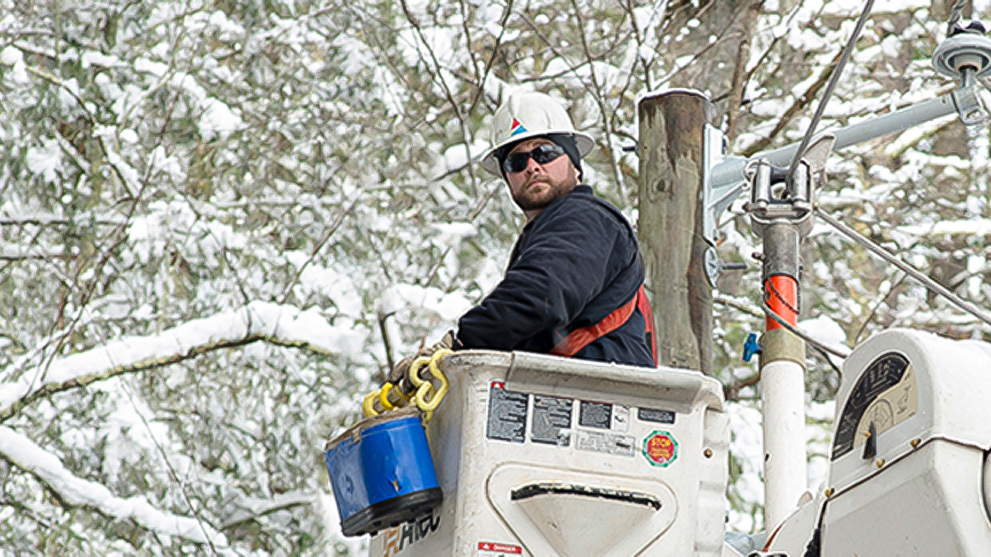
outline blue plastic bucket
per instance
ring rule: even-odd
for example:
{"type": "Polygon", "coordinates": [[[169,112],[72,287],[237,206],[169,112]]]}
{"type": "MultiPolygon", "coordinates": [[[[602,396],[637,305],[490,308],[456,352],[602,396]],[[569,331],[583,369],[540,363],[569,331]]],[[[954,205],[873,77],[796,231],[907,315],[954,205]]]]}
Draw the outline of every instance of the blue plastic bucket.
{"type": "Polygon", "coordinates": [[[413,409],[405,409],[363,420],[327,444],[324,455],[341,521],[342,532],[347,536],[357,536],[395,526],[421,516],[441,503],[442,496],[420,415],[413,409]]]}

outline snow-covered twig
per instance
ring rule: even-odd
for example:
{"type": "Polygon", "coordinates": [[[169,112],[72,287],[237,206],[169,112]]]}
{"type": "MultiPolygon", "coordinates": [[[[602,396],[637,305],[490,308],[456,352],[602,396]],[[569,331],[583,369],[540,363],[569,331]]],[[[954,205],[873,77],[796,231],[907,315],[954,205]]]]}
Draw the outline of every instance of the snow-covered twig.
{"type": "Polygon", "coordinates": [[[19,246],[4,246],[0,248],[0,260],[11,261],[34,259],[71,258],[76,256],[71,253],[66,253],[66,250],[61,248],[52,248],[44,249],[33,246],[23,248],[19,246]]]}
{"type": "Polygon", "coordinates": [[[246,498],[240,503],[243,509],[236,512],[221,525],[222,530],[226,530],[275,512],[286,509],[299,506],[307,506],[313,503],[313,493],[295,492],[278,495],[271,499],[246,498]]]}
{"type": "Polygon", "coordinates": [[[12,429],[0,425],[0,452],[6,460],[35,477],[67,505],[89,507],[112,519],[119,520],[132,520],[140,526],[161,534],[178,537],[197,543],[209,543],[216,547],[224,547],[228,545],[226,537],[215,529],[192,518],[175,515],[156,508],[141,497],[121,498],[116,496],[104,485],[77,477],[68,470],[56,456],[46,451],[31,440],[12,429]]]}
{"type": "Polygon", "coordinates": [[[307,266],[311,263],[321,249],[351,213],[362,197],[358,195],[345,210],[340,213],[335,221],[330,225],[322,238],[313,249],[309,258],[301,265],[288,286],[281,301],[284,305],[288,299],[307,266]]]}
{"type": "Polygon", "coordinates": [[[119,375],[154,369],[195,357],[214,350],[239,346],[262,340],[283,346],[306,348],[322,353],[339,352],[344,336],[352,333],[334,328],[314,309],[304,311],[294,306],[255,301],[237,310],[225,311],[206,318],[193,320],[155,335],[123,338],[107,344],[54,360],[49,364],[26,370],[18,380],[0,384],[0,423],[20,412],[26,405],[55,393],[81,387],[119,375]],[[46,379],[43,383],[34,384],[43,373],[46,379]]]}

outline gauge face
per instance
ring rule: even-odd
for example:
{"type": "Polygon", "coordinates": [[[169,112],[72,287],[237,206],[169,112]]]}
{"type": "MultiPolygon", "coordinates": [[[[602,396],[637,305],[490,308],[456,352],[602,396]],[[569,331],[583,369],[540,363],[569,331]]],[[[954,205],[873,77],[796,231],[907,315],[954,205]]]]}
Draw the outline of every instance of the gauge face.
{"type": "Polygon", "coordinates": [[[894,426],[894,411],[891,403],[883,399],[878,399],[865,411],[863,416],[858,425],[854,439],[854,448],[857,448],[865,442],[872,423],[875,427],[875,431],[878,435],[894,426]]]}
{"type": "Polygon", "coordinates": [[[872,423],[878,436],[916,413],[917,406],[916,381],[909,361],[904,355],[896,352],[889,352],[875,359],[864,371],[858,379],[849,396],[837,423],[831,459],[835,460],[862,445],[872,423]]]}

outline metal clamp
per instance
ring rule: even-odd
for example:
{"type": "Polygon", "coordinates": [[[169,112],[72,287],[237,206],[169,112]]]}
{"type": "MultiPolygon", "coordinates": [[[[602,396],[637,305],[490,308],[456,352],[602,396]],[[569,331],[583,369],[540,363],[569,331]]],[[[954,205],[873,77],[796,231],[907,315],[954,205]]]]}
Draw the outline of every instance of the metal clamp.
{"type": "MultiPolygon", "coordinates": [[[[988,120],[988,113],[980,97],[977,92],[977,88],[973,86],[967,86],[956,90],[951,93],[954,105],[961,120],[967,126],[981,125],[988,120]]],[[[965,81],[971,73],[967,71],[965,75],[965,81]]]]}
{"type": "Polygon", "coordinates": [[[774,220],[781,219],[800,224],[810,218],[812,206],[808,201],[811,194],[811,179],[809,165],[803,161],[793,180],[788,181],[788,169],[775,166],[764,159],[751,162],[746,169],[749,180],[751,197],[745,208],[752,218],[755,229],[758,233],[774,220]]]}
{"type": "MultiPolygon", "coordinates": [[[[835,149],[841,149],[890,134],[899,132],[956,112],[965,125],[983,124],[989,116],[978,93],[979,87],[977,79],[991,76],[991,39],[981,33],[968,33],[952,35],[939,45],[932,57],[932,63],[938,73],[960,81],[961,86],[949,94],[829,132],[836,136],[835,149]]],[[[703,234],[709,245],[715,245],[718,234],[716,226],[718,217],[749,187],[745,168],[756,159],[765,159],[776,165],[788,164],[798,145],[790,145],[754,155],[751,159],[725,154],[723,134],[717,129],[707,125],[703,156],[706,170],[704,178],[704,216],[703,234]]]]}
{"type": "Polygon", "coordinates": [[[961,87],[952,93],[954,105],[964,125],[976,125],[984,123],[988,118],[988,114],[974,86],[976,80],[991,75],[991,40],[983,34],[983,27],[978,24],[979,32],[960,32],[946,39],[935,51],[931,62],[939,74],[961,81],[961,87]]]}
{"type": "Polygon", "coordinates": [[[822,178],[826,160],[833,148],[835,137],[829,134],[816,138],[809,147],[799,164],[799,168],[792,171],[788,169],[775,166],[765,160],[757,160],[748,164],[746,172],[750,183],[751,198],[745,207],[751,218],[754,231],[762,235],[764,229],[774,221],[785,221],[798,226],[802,237],[811,230],[816,182],[822,178]]]}

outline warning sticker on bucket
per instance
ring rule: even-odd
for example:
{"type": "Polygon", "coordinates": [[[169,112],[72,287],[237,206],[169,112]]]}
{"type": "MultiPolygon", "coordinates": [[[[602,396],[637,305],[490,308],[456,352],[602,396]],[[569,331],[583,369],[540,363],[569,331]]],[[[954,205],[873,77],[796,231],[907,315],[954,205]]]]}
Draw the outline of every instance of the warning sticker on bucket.
{"type": "Polygon", "coordinates": [[[529,394],[506,390],[504,381],[492,381],[490,385],[486,437],[491,439],[523,444],[525,440],[525,434],[529,394]]]}
{"type": "Polygon", "coordinates": [[[666,431],[653,431],[650,435],[645,438],[643,444],[643,455],[652,466],[668,467],[677,457],[678,453],[678,444],[673,435],[666,431]]]}
{"type": "Polygon", "coordinates": [[[476,555],[482,557],[499,557],[520,556],[524,555],[522,547],[514,544],[486,542],[479,542],[476,555]]]}
{"type": "Polygon", "coordinates": [[[667,410],[654,409],[650,408],[638,408],[638,419],[642,421],[666,424],[675,424],[675,412],[667,410]]]}
{"type": "Polygon", "coordinates": [[[636,448],[636,442],[634,437],[620,434],[604,432],[578,430],[576,434],[576,448],[580,450],[632,457],[635,456],[636,448]]]}
{"type": "Polygon", "coordinates": [[[630,409],[626,406],[590,401],[581,401],[579,409],[579,426],[625,432],[628,431],[630,419],[630,409]]]}
{"type": "Polygon", "coordinates": [[[564,447],[570,446],[571,430],[571,421],[573,410],[573,399],[539,395],[534,395],[533,416],[531,434],[531,441],[538,443],[552,444],[564,447]]]}

